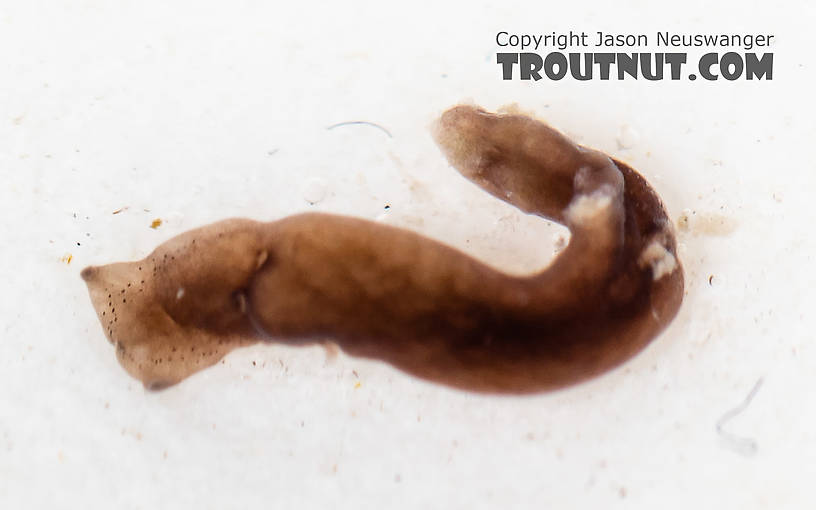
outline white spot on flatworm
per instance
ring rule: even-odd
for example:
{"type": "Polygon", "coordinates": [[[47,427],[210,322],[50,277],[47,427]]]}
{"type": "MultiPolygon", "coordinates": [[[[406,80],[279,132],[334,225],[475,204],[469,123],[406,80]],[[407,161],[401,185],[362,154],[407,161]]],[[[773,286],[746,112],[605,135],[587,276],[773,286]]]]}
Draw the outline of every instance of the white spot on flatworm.
{"type": "Polygon", "coordinates": [[[176,297],[176,299],[179,300],[183,297],[185,293],[185,289],[181,287],[177,290],[176,297]]]}
{"type": "Polygon", "coordinates": [[[638,262],[641,267],[651,265],[653,276],[653,280],[658,280],[663,276],[671,274],[677,266],[677,262],[673,254],[668,251],[663,244],[658,241],[652,241],[642,252],[638,262]]]}
{"type": "Polygon", "coordinates": [[[263,265],[266,261],[268,257],[268,253],[265,249],[264,251],[260,252],[256,260],[256,270],[262,267],[263,265]]]}
{"type": "Polygon", "coordinates": [[[578,224],[586,223],[591,221],[610,206],[612,200],[611,191],[608,186],[604,186],[590,194],[585,194],[579,195],[573,199],[567,208],[564,214],[569,223],[578,224]]]}
{"type": "MultiPolygon", "coordinates": [[[[247,310],[247,299],[245,294],[242,292],[237,295],[237,300],[239,308],[242,313],[246,314],[247,310]]],[[[257,325],[253,324],[259,331],[263,332],[262,328],[259,328],[257,325]]],[[[264,335],[268,336],[265,332],[264,335]]]]}

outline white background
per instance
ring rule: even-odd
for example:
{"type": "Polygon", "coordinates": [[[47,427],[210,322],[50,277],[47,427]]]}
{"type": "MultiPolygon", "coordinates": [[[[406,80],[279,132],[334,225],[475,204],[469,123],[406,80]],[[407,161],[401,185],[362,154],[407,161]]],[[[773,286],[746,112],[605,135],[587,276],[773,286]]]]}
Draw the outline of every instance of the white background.
{"type": "MultiPolygon", "coordinates": [[[[816,446],[814,421],[813,270],[814,109],[811,23],[816,17],[812,3],[656,2],[408,2],[211,2],[18,1],[0,5],[0,211],[3,223],[0,361],[0,508],[803,508],[813,504],[816,446]],[[95,316],[78,272],[86,265],[141,258],[164,240],[196,226],[234,215],[270,221],[305,209],[341,213],[392,223],[444,240],[494,265],[518,272],[545,266],[560,228],[523,215],[477,189],[448,167],[429,136],[428,126],[441,111],[463,100],[492,109],[514,102],[580,141],[627,161],[642,172],[662,195],[673,219],[688,215],[687,229],[678,232],[687,279],[685,303],[674,323],[647,350],[620,369],[577,387],[527,398],[472,395],[419,381],[383,364],[346,357],[328,358],[323,350],[262,345],[234,352],[221,363],[164,392],[148,393],[120,368],[95,316]],[[496,60],[495,32],[543,33],[572,30],[642,33],[774,33],[774,81],[502,81],[496,60]],[[726,432],[755,441],[755,447],[717,431],[717,420],[741,403],[760,377],[765,381],[746,410],[724,425],[726,432]],[[394,137],[368,126],[326,127],[352,119],[377,122],[394,137]]],[[[690,49],[693,63],[703,51],[690,49]]]]}

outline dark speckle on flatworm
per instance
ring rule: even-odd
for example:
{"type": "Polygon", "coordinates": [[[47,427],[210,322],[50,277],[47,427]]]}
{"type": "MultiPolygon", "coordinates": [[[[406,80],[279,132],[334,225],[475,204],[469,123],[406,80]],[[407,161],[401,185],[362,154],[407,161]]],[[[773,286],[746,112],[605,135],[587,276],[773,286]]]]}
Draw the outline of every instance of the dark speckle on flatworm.
{"type": "MultiPolygon", "coordinates": [[[[524,278],[503,273],[451,247],[406,230],[355,218],[316,213],[302,214],[267,223],[241,219],[224,220],[170,239],[141,261],[86,268],[81,272],[101,321],[108,309],[116,325],[117,357],[123,367],[149,389],[166,388],[215,363],[233,349],[262,341],[305,345],[329,339],[350,355],[378,359],[418,377],[465,390],[501,393],[528,393],[560,388],[602,373],[636,355],[671,322],[682,302],[684,281],[671,224],[658,196],[645,179],[626,164],[597,151],[577,145],[546,124],[520,114],[492,114],[472,106],[457,106],[445,112],[434,127],[434,137],[451,165],[481,188],[523,211],[567,226],[571,239],[549,266],[524,278]],[[129,293],[116,312],[108,289],[126,289],[139,280],[139,293],[129,293]],[[152,264],[152,271],[140,273],[144,264],[152,264]],[[191,356],[170,356],[179,350],[191,356]]],[[[108,338],[113,342],[113,328],[107,327],[108,338]]]]}

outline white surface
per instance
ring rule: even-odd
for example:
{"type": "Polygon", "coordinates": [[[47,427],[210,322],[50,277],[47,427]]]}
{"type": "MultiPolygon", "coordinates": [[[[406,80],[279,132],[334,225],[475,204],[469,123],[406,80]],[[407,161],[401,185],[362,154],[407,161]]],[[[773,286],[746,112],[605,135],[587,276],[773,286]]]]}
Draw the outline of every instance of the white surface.
{"type": "Polygon", "coordinates": [[[297,10],[270,2],[17,2],[0,5],[0,170],[0,206],[4,222],[0,413],[0,508],[804,508],[816,502],[810,486],[815,474],[813,264],[814,128],[811,3],[746,5],[742,2],[685,2],[664,7],[637,1],[588,6],[580,2],[463,2],[459,5],[373,2],[305,3],[297,10]],[[161,241],[195,226],[233,215],[272,220],[304,209],[345,213],[397,224],[446,240],[497,266],[521,272],[545,265],[561,230],[502,205],[448,169],[426,129],[440,111],[464,99],[492,109],[514,101],[582,142],[623,158],[648,177],[662,195],[675,219],[688,210],[680,238],[689,294],[677,319],[644,353],[611,374],[565,391],[522,398],[471,395],[415,380],[385,365],[340,356],[332,362],[322,350],[260,346],[235,352],[223,363],[161,393],[147,393],[119,367],[93,313],[78,271],[87,264],[141,258],[161,241]],[[498,30],[539,33],[570,30],[776,33],[773,82],[501,82],[492,38],[498,30]],[[727,431],[756,440],[755,455],[717,434],[717,420],[740,403],[761,376],[765,382],[744,412],[724,425],[727,431]],[[394,136],[366,126],[325,127],[352,119],[377,122],[394,136]]]}

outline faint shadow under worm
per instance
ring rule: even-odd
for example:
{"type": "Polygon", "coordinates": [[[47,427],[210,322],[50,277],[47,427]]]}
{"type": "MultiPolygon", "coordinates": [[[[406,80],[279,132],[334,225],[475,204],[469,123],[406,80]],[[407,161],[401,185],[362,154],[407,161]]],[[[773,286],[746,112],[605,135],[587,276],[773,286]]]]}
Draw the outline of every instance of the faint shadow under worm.
{"type": "Polygon", "coordinates": [[[502,273],[453,248],[412,232],[356,218],[324,214],[302,214],[267,223],[234,218],[193,230],[166,241],[143,260],[86,268],[82,272],[97,314],[122,366],[151,390],[169,386],[216,362],[234,348],[268,340],[303,345],[331,340],[350,355],[383,360],[413,375],[458,388],[482,392],[523,393],[554,389],[589,378],[618,365],[643,349],[675,316],[683,297],[683,277],[671,224],[658,196],[641,176],[625,164],[573,143],[548,125],[522,115],[494,115],[472,106],[457,106],[445,112],[436,123],[434,137],[451,164],[467,178],[495,196],[523,210],[564,224],[571,230],[570,244],[542,271],[523,277],[502,273]]]}

